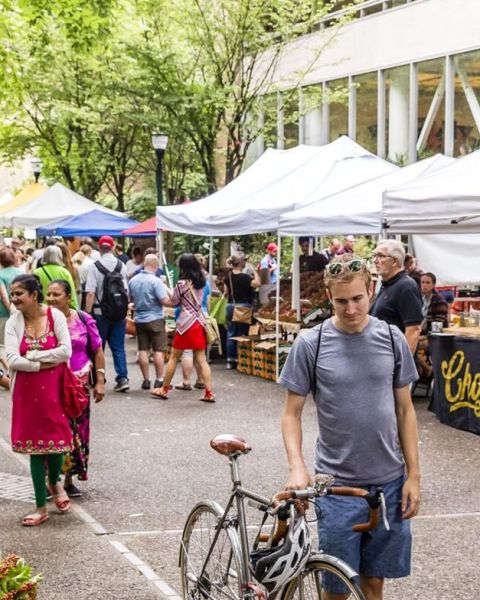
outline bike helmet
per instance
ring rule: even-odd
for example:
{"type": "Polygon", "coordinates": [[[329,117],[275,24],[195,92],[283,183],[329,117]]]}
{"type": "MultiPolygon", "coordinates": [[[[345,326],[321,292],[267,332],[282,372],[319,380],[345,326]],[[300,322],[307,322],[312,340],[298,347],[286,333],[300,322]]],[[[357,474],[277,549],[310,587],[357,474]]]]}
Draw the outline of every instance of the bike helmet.
{"type": "Polygon", "coordinates": [[[298,574],[305,564],[309,556],[311,548],[311,540],[309,528],[303,516],[295,515],[293,525],[289,527],[281,546],[251,552],[252,568],[255,579],[267,588],[269,594],[277,591],[298,574]]]}

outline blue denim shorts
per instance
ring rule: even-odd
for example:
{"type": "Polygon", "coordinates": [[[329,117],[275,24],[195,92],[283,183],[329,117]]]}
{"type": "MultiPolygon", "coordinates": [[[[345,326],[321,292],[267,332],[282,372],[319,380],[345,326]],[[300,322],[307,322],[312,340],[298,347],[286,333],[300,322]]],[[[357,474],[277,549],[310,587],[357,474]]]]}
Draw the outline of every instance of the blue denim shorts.
{"type": "MultiPolygon", "coordinates": [[[[360,575],[381,578],[397,578],[410,575],[411,553],[411,531],[410,520],[402,520],[401,505],[402,487],[405,479],[404,475],[382,486],[384,491],[390,530],[386,531],[382,518],[376,528],[368,532],[360,533],[352,531],[352,525],[368,521],[368,504],[359,497],[326,496],[316,499],[316,509],[318,521],[319,548],[321,552],[342,559],[360,575]]],[[[334,593],[343,593],[345,589],[332,589],[326,584],[327,591],[334,593]]],[[[372,493],[379,485],[360,486],[372,493]]]]}

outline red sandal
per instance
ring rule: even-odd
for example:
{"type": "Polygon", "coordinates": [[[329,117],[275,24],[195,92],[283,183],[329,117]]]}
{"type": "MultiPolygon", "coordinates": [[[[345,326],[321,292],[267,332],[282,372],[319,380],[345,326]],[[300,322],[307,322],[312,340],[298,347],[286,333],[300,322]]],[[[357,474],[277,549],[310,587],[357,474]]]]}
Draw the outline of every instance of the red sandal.
{"type": "Polygon", "coordinates": [[[36,512],[25,516],[22,520],[22,525],[26,527],[35,527],[40,525],[49,519],[48,514],[41,514],[36,512]]]}
{"type": "Polygon", "coordinates": [[[57,508],[61,513],[65,513],[71,508],[71,504],[69,498],[67,494],[64,489],[60,494],[53,493],[53,489],[51,485],[47,482],[47,488],[49,492],[52,496],[52,498],[57,508]]]}
{"type": "Polygon", "coordinates": [[[200,401],[205,402],[214,403],[215,401],[215,394],[210,390],[205,389],[205,392],[203,397],[199,399],[200,401]]]}
{"type": "Polygon", "coordinates": [[[167,400],[168,398],[168,392],[174,387],[171,385],[165,386],[165,385],[160,388],[155,388],[159,390],[157,393],[154,389],[150,394],[151,396],[158,399],[167,400]]]}

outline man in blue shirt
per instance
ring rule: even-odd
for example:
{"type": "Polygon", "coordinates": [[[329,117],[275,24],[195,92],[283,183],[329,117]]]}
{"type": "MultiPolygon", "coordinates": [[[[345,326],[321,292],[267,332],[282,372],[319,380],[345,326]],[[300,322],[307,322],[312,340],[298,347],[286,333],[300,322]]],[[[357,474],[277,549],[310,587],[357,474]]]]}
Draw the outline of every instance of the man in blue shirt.
{"type": "Polygon", "coordinates": [[[150,254],[145,256],[143,270],[129,281],[130,296],[135,306],[135,313],[134,318],[137,332],[138,352],[138,361],[143,377],[142,389],[149,390],[151,386],[149,375],[149,368],[148,353],[152,348],[155,373],[155,378],[154,388],[161,387],[163,382],[164,354],[167,349],[167,335],[165,325],[163,306],[170,304],[167,288],[155,274],[159,266],[159,261],[156,255],[150,254]]]}
{"type": "Polygon", "coordinates": [[[266,254],[261,261],[259,265],[261,276],[261,284],[259,290],[260,302],[262,305],[269,303],[269,295],[273,289],[274,290],[277,283],[278,275],[278,265],[276,259],[277,251],[278,249],[276,244],[272,242],[266,246],[266,254]]]}

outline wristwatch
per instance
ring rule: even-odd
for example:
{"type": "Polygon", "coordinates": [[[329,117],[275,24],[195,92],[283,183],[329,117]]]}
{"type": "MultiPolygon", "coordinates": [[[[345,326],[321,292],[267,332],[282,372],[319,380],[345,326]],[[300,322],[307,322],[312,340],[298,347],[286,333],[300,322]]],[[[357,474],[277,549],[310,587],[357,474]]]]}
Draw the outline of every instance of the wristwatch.
{"type": "Polygon", "coordinates": [[[0,369],[0,379],[4,377],[5,375],[5,373],[3,369],[0,369]]]}

